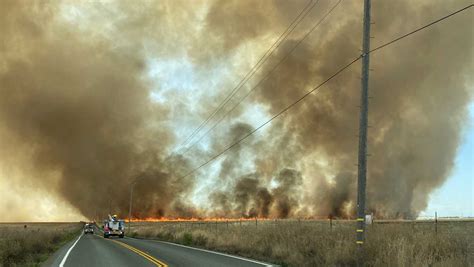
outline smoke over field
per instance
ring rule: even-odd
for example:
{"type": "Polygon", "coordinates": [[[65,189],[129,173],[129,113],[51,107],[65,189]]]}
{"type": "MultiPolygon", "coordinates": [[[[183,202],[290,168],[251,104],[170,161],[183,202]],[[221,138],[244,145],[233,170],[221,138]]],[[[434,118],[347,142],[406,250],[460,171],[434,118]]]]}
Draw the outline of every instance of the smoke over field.
{"type": "MultiPolygon", "coordinates": [[[[309,1],[202,1],[191,4],[187,1],[148,1],[138,5],[129,1],[73,4],[67,1],[36,2],[7,0],[0,3],[0,145],[0,191],[3,199],[0,209],[8,221],[38,219],[26,210],[45,212],[53,213],[73,209],[70,213],[91,218],[109,211],[124,215],[128,211],[129,184],[138,177],[142,179],[135,188],[134,216],[139,218],[169,216],[179,217],[222,216],[242,217],[351,216],[354,208],[356,179],[359,82],[360,66],[356,65],[258,133],[226,153],[214,163],[188,176],[183,175],[201,164],[309,90],[359,54],[363,5],[357,1],[343,1],[325,21],[236,109],[199,145],[185,152],[176,148],[210,114],[306,5],[309,1]]],[[[372,55],[370,85],[368,207],[379,216],[394,217],[414,216],[426,208],[429,194],[446,180],[452,167],[468,105],[472,99],[472,29],[472,11],[468,11],[372,55]]],[[[376,1],[373,5],[373,47],[470,3],[466,1],[376,1]]],[[[275,66],[302,37],[336,2],[320,0],[289,37],[238,94],[238,100],[275,66]]],[[[230,109],[230,104],[213,119],[208,127],[230,109]]]]}

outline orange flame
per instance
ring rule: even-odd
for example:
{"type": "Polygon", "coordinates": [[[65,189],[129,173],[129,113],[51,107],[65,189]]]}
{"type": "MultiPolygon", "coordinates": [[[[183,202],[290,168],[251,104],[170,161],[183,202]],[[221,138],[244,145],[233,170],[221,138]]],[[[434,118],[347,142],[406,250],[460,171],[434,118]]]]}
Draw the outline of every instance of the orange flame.
{"type": "Polygon", "coordinates": [[[149,217],[147,218],[132,218],[131,221],[134,222],[225,222],[246,221],[263,220],[272,220],[268,218],[230,218],[220,217],[212,218],[214,217],[200,218],[182,218],[160,217],[149,217]]]}

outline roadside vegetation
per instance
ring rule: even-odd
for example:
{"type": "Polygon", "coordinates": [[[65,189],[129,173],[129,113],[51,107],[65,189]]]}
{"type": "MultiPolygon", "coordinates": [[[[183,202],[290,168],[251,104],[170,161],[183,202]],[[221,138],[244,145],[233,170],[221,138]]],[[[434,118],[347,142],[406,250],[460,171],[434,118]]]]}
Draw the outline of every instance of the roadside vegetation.
{"type": "Polygon", "coordinates": [[[82,228],[82,224],[76,223],[0,223],[0,266],[38,266],[60,247],[67,242],[77,236],[77,235],[82,228]]]}
{"type": "MultiPolygon", "coordinates": [[[[354,266],[357,261],[355,239],[355,223],[347,221],[332,221],[332,227],[328,221],[296,221],[283,220],[279,221],[249,222],[180,222],[132,223],[131,235],[140,238],[149,238],[178,243],[242,256],[269,262],[285,266],[354,266]]],[[[376,223],[368,227],[365,251],[365,266],[474,266],[474,243],[472,238],[474,234],[474,221],[442,221],[436,225],[432,222],[376,223]]]]}

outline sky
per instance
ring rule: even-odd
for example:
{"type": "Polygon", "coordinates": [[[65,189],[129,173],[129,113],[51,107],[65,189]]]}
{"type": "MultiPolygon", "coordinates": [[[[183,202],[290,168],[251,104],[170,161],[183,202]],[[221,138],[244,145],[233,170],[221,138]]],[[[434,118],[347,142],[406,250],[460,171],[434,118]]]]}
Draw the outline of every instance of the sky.
{"type": "Polygon", "coordinates": [[[455,165],[448,179],[440,188],[435,190],[430,196],[429,204],[426,210],[421,213],[419,217],[430,217],[435,216],[435,211],[440,216],[451,216],[474,217],[474,184],[473,180],[474,176],[474,102],[469,105],[469,118],[466,124],[462,139],[462,143],[458,149],[455,161],[455,165]]]}

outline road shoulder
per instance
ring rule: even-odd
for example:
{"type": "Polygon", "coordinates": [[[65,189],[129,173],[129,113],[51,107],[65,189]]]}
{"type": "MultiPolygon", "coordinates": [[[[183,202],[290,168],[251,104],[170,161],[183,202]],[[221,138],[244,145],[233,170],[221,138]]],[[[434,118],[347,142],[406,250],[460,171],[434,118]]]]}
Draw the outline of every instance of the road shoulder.
{"type": "Polygon", "coordinates": [[[57,266],[60,264],[63,258],[69,249],[74,243],[77,239],[82,233],[81,231],[79,234],[62,246],[55,252],[51,255],[50,255],[46,261],[41,264],[42,267],[57,266]]]}

